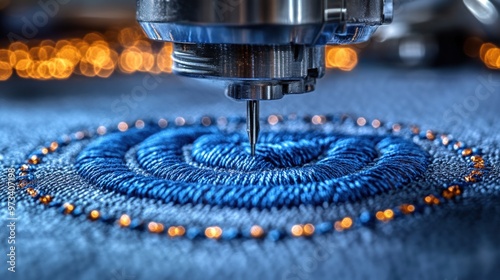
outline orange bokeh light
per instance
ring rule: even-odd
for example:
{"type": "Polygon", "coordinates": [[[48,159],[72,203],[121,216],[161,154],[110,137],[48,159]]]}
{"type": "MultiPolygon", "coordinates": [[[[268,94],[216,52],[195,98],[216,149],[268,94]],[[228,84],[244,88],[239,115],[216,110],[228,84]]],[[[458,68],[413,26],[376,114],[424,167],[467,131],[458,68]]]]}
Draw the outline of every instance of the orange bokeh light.
{"type": "Polygon", "coordinates": [[[492,69],[496,69],[500,68],[500,48],[496,48],[496,47],[488,50],[485,54],[484,58],[484,62],[487,67],[492,69]]]}
{"type": "Polygon", "coordinates": [[[358,56],[356,51],[351,48],[347,47],[340,47],[334,46],[336,47],[327,47],[326,52],[326,64],[327,68],[334,68],[339,69],[343,71],[351,71],[357,66],[358,62],[358,56]]]}
{"type": "Polygon", "coordinates": [[[0,81],[4,81],[9,79],[13,73],[11,65],[9,63],[2,61],[0,61],[0,81]]]}
{"type": "Polygon", "coordinates": [[[496,48],[496,46],[494,44],[490,43],[485,43],[481,45],[480,50],[480,58],[483,62],[485,59],[486,53],[491,49],[496,48]]]}
{"type": "Polygon", "coordinates": [[[167,73],[171,73],[172,71],[173,62],[171,58],[171,56],[173,52],[173,47],[171,43],[165,43],[164,45],[157,55],[157,65],[159,69],[163,72],[167,73]]]}
{"type": "Polygon", "coordinates": [[[121,70],[126,73],[133,73],[139,70],[143,63],[142,51],[135,47],[131,47],[126,49],[122,53],[120,57],[120,61],[119,65],[121,70]]]}
{"type": "Polygon", "coordinates": [[[16,74],[19,78],[44,80],[55,79],[66,79],[74,75],[80,75],[88,77],[96,77],[107,78],[117,71],[127,74],[142,72],[156,74],[172,72],[172,43],[158,44],[148,40],[139,26],[120,29],[112,29],[103,34],[98,32],[91,32],[80,38],[67,38],[55,41],[49,40],[38,41],[33,40],[26,44],[22,42],[14,42],[5,48],[0,48],[0,81],[6,81],[16,74]]]}

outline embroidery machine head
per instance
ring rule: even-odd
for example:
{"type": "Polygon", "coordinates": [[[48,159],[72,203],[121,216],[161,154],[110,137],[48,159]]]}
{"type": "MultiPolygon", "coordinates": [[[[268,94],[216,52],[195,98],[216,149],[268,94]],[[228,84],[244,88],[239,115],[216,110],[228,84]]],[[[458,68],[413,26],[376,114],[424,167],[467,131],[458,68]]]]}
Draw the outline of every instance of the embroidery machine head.
{"type": "Polygon", "coordinates": [[[325,44],[351,44],[363,42],[369,39],[378,26],[391,22],[393,14],[393,0],[137,0],[137,18],[148,37],[154,40],[173,42],[173,72],[180,75],[198,78],[207,78],[227,80],[226,94],[230,97],[239,100],[247,101],[247,128],[252,154],[254,154],[259,132],[259,101],[280,99],[288,94],[300,94],[314,91],[316,80],[325,74],[325,44]]]}

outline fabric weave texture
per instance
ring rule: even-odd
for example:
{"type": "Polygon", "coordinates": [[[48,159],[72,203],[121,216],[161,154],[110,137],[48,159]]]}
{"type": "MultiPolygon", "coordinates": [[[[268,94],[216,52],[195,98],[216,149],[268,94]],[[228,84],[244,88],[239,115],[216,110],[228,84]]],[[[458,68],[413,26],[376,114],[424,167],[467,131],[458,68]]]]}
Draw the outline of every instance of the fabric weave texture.
{"type": "MultiPolygon", "coordinates": [[[[47,208],[18,193],[17,212],[17,273],[0,271],[0,279],[194,279],[217,278],[244,279],[402,279],[493,279],[500,272],[496,265],[500,259],[500,171],[500,127],[498,108],[500,104],[500,75],[471,68],[409,72],[364,66],[351,73],[331,73],[319,84],[318,92],[308,95],[287,97],[280,101],[263,104],[264,114],[302,115],[349,113],[371,120],[377,118],[386,123],[399,122],[419,125],[424,132],[428,129],[448,133],[470,145],[481,149],[488,165],[485,177],[479,182],[466,187],[460,199],[419,214],[372,226],[306,238],[287,238],[279,241],[238,239],[228,241],[175,239],[88,220],[84,217],[67,216],[52,208],[47,208]],[[489,96],[476,94],[478,87],[489,96]]],[[[391,208],[402,203],[417,201],[468,175],[468,164],[456,153],[430,142],[401,138],[348,124],[320,131],[287,122],[276,126],[266,126],[258,155],[269,158],[230,160],[245,152],[243,131],[231,126],[223,132],[209,128],[151,129],[130,129],[124,133],[110,133],[93,139],[76,142],[45,158],[35,172],[38,186],[63,201],[70,201],[117,216],[125,212],[137,217],[199,227],[215,225],[243,228],[256,223],[265,228],[288,228],[295,223],[333,221],[346,216],[358,217],[361,212],[391,208]],[[353,193],[353,197],[289,194],[287,199],[271,200],[279,195],[263,196],[253,200],[242,191],[241,197],[230,191],[218,193],[218,189],[237,188],[245,182],[270,188],[289,185],[292,175],[304,185],[333,180],[320,172],[320,161],[341,160],[350,155],[353,159],[345,172],[355,175],[359,168],[355,164],[365,161],[367,166],[383,165],[384,150],[389,155],[387,170],[377,176],[382,177],[383,187],[367,193],[353,193]],[[113,179],[121,171],[133,173],[131,179],[143,178],[155,186],[148,193],[129,192],[128,179],[118,183],[104,178],[106,171],[113,179]],[[158,191],[159,184],[194,190],[175,197],[158,191]],[[276,171],[287,174],[275,182],[263,179],[263,173],[276,171]],[[205,199],[195,193],[200,179],[207,188],[205,199]],[[272,142],[286,143],[289,157],[272,142]],[[391,156],[403,156],[405,160],[395,167],[391,156]],[[405,174],[414,173],[398,182],[398,170],[405,174]],[[206,154],[222,150],[227,151],[217,156],[206,154]]],[[[118,76],[107,80],[98,80],[94,83],[78,78],[60,84],[18,81],[1,84],[0,182],[3,187],[7,184],[8,168],[22,164],[31,152],[64,134],[122,121],[168,119],[173,120],[179,116],[196,119],[206,115],[231,117],[243,115],[244,105],[225,99],[218,85],[170,76],[163,77],[157,89],[138,99],[131,95],[131,89],[141,84],[141,76],[118,76]]],[[[7,216],[6,195],[0,197],[0,214],[7,216]]],[[[4,241],[8,231],[0,230],[0,238],[4,241]]],[[[318,189],[313,194],[325,193],[318,189]]]]}

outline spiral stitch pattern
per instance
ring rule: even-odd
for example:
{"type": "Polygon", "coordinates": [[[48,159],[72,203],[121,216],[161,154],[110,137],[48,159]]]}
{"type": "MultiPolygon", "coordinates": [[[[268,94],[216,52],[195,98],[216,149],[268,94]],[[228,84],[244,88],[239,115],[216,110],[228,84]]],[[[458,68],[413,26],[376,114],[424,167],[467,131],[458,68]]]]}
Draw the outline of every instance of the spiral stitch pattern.
{"type": "Polygon", "coordinates": [[[260,138],[256,157],[250,156],[248,142],[243,134],[224,132],[214,127],[191,126],[161,129],[147,126],[141,129],[134,128],[123,132],[110,133],[90,143],[76,158],[76,168],[81,176],[97,186],[131,196],[144,197],[180,204],[202,204],[243,208],[293,207],[303,204],[316,205],[357,200],[390,189],[399,188],[416,179],[425,172],[428,162],[428,154],[409,139],[391,135],[346,135],[314,131],[292,132],[284,131],[263,133],[260,138]],[[124,160],[125,154],[137,145],[136,159],[140,166],[148,175],[142,175],[130,170],[124,160]]]}

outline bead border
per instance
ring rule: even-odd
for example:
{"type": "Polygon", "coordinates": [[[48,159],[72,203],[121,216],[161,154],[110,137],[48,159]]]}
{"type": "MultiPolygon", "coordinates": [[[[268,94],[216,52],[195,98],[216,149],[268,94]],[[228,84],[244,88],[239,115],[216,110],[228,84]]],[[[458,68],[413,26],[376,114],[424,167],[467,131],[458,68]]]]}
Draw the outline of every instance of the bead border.
{"type": "MultiPolygon", "coordinates": [[[[230,240],[238,238],[259,239],[266,238],[276,241],[286,237],[306,237],[333,232],[341,232],[364,226],[371,226],[377,223],[386,223],[404,216],[420,213],[458,198],[463,192],[463,188],[469,185],[480,181],[487,170],[487,165],[480,149],[468,146],[460,141],[454,140],[451,136],[430,130],[423,131],[417,126],[397,123],[385,124],[376,118],[370,122],[364,117],[355,118],[349,115],[343,114],[338,116],[330,115],[303,116],[304,123],[314,126],[323,125],[337,121],[341,124],[350,120],[358,127],[371,127],[376,130],[384,130],[389,133],[396,134],[408,130],[413,137],[435,143],[454,151],[469,163],[469,173],[460,179],[458,183],[444,186],[440,193],[429,194],[414,204],[404,203],[392,208],[384,209],[374,212],[364,211],[357,217],[346,216],[334,221],[325,221],[315,224],[310,223],[296,224],[288,229],[265,229],[258,225],[253,225],[243,229],[231,228],[222,228],[218,226],[209,226],[204,228],[175,225],[166,226],[158,221],[145,221],[134,219],[127,214],[123,214],[119,217],[106,216],[97,209],[85,209],[70,202],[62,202],[55,200],[54,196],[37,190],[36,179],[34,173],[35,167],[41,163],[46,155],[53,153],[73,142],[98,137],[110,132],[127,131],[132,125],[139,129],[144,128],[147,124],[142,120],[138,120],[132,123],[121,122],[114,128],[99,126],[94,132],[86,131],[78,131],[70,135],[66,135],[42,147],[29,155],[25,163],[18,168],[17,181],[19,189],[26,189],[25,194],[49,208],[57,208],[65,215],[79,216],[84,215],[91,221],[99,221],[109,224],[115,224],[120,227],[146,231],[156,234],[163,234],[172,238],[179,237],[230,240]]],[[[242,118],[235,118],[229,119],[224,117],[216,118],[205,116],[196,121],[189,121],[182,117],[175,118],[171,123],[176,126],[196,125],[209,126],[225,126],[230,122],[241,126],[246,120],[242,118]]],[[[271,127],[281,122],[298,120],[297,115],[293,114],[288,116],[272,115],[268,116],[267,121],[271,127]]],[[[169,120],[161,118],[155,125],[163,129],[171,125],[169,120]]]]}

